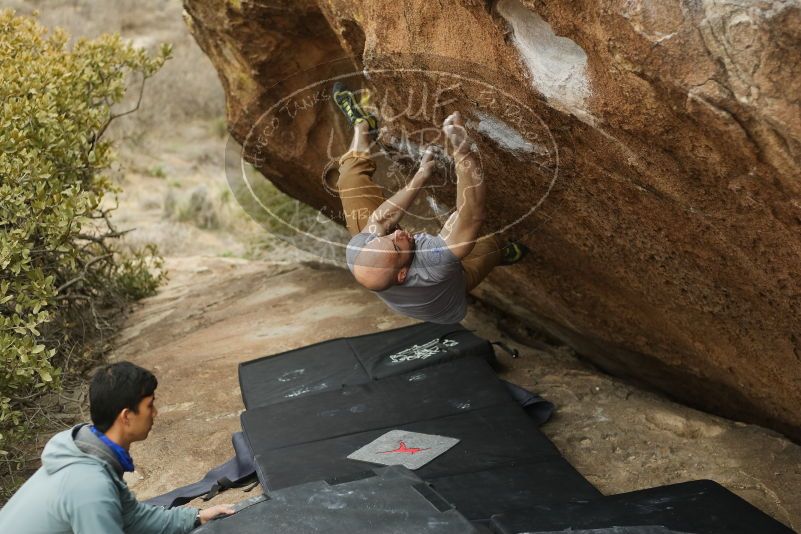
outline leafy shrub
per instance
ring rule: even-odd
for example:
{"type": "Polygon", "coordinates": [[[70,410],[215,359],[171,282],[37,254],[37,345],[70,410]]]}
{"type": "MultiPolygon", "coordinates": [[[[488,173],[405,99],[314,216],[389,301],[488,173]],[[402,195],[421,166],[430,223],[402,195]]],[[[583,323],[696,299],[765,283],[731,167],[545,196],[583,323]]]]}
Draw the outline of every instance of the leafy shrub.
{"type": "Polygon", "coordinates": [[[162,277],[160,258],[152,247],[126,252],[114,240],[124,234],[113,226],[104,196],[118,191],[105,174],[113,160],[112,143],[102,138],[112,120],[139,107],[115,114],[111,106],[121,103],[131,79],[142,83],[156,73],[170,55],[170,47],[166,45],[154,57],[123,42],[118,36],[106,35],[93,40],[78,39],[70,48],[65,31],[48,31],[33,18],[17,16],[10,10],[0,11],[0,215],[0,453],[10,463],[19,460],[32,398],[59,387],[68,361],[74,368],[81,364],[71,353],[87,354],[86,343],[111,327],[109,320],[124,303],[153,293],[162,277]]]}

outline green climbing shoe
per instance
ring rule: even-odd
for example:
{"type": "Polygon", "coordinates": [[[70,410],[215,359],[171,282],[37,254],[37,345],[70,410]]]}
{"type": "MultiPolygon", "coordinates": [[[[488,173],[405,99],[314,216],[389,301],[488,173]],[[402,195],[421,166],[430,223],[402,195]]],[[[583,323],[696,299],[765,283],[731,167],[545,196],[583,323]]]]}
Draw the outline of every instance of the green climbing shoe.
{"type": "Polygon", "coordinates": [[[344,85],[340,82],[336,82],[333,87],[333,95],[334,101],[352,126],[362,122],[366,122],[371,133],[377,132],[378,128],[378,120],[374,115],[367,112],[362,108],[361,102],[357,101],[354,93],[346,89],[344,85]]]}
{"type": "Polygon", "coordinates": [[[520,261],[531,251],[525,245],[509,241],[502,249],[503,255],[500,265],[510,265],[520,261]]]}

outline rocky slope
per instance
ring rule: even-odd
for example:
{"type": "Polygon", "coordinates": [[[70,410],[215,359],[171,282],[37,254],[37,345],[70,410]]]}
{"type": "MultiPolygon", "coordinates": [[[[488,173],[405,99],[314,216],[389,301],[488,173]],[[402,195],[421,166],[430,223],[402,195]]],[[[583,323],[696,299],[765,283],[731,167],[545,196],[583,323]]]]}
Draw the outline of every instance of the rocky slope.
{"type": "MultiPolygon", "coordinates": [[[[801,180],[801,53],[801,5],[797,0],[753,2],[622,0],[581,1],[357,0],[184,0],[185,18],[198,43],[214,63],[226,93],[229,130],[245,148],[245,157],[283,190],[337,219],[339,203],[320,176],[327,163],[344,149],[347,133],[327,95],[333,79],[370,88],[385,123],[379,145],[386,159],[379,173],[390,190],[402,182],[421,144],[434,140],[440,120],[456,108],[468,118],[490,187],[488,229],[524,240],[534,252],[532,260],[491,278],[481,297],[560,339],[610,372],[635,377],[694,405],[741,420],[760,422],[801,440],[801,180]]],[[[443,172],[443,180],[430,193],[434,208],[453,204],[452,177],[443,172]]]]}

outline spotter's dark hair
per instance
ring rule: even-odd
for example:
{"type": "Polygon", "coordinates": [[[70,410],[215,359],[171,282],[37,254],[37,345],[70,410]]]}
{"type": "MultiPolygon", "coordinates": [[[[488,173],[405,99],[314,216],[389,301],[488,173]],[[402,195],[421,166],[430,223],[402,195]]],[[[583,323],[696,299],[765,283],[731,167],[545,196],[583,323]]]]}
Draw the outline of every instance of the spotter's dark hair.
{"type": "Polygon", "coordinates": [[[97,369],[91,381],[89,390],[91,419],[95,427],[101,432],[106,432],[113,424],[120,412],[126,408],[138,414],[138,406],[142,399],[153,395],[158,383],[156,377],[149,371],[127,361],[105,365],[97,369]]]}

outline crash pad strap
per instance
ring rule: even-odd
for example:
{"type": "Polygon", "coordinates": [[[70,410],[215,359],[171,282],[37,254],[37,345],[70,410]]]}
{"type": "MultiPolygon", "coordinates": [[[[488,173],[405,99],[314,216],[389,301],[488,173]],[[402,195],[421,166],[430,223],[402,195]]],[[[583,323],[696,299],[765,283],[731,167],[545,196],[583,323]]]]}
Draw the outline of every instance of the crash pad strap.
{"type": "Polygon", "coordinates": [[[246,486],[255,482],[255,467],[252,455],[242,432],[237,432],[232,435],[232,443],[235,453],[233,458],[209,471],[202,479],[192,484],[178,488],[162,495],[143,501],[148,504],[169,508],[185,504],[197,497],[204,496],[204,500],[209,500],[220,492],[230,488],[246,486]]]}
{"type": "Polygon", "coordinates": [[[544,399],[538,395],[524,388],[505,380],[501,380],[510,394],[534,421],[540,426],[549,420],[555,410],[555,406],[551,402],[544,399]]]}

